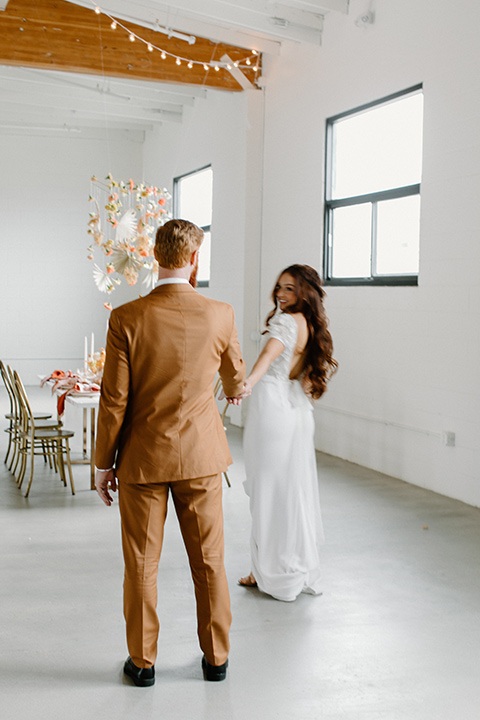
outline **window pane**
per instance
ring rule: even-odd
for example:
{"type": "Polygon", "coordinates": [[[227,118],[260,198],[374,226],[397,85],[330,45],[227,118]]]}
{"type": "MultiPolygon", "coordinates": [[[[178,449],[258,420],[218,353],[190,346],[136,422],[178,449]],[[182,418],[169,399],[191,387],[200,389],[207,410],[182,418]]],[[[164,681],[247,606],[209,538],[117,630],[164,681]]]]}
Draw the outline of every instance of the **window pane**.
{"type": "Polygon", "coordinates": [[[211,244],[211,233],[207,230],[204,234],[204,238],[200,249],[197,276],[197,281],[210,281],[210,266],[211,244]]]}
{"type": "Polygon", "coordinates": [[[377,210],[377,261],[376,274],[417,274],[419,267],[420,200],[419,194],[408,197],[378,203],[377,210]]]}
{"type": "Polygon", "coordinates": [[[336,121],[333,127],[332,182],[332,198],[335,199],[360,195],[420,183],[421,178],[423,109],[423,94],[419,92],[346,118],[336,121]]]}
{"type": "Polygon", "coordinates": [[[369,277],[371,273],[371,204],[365,204],[336,208],[333,212],[333,229],[334,239],[332,273],[333,277],[341,278],[354,277],[369,277]]]}
{"type": "Polygon", "coordinates": [[[177,206],[178,210],[178,217],[193,222],[199,226],[210,226],[212,218],[212,168],[210,167],[192,174],[182,177],[178,182],[177,188],[179,194],[177,206]]]}

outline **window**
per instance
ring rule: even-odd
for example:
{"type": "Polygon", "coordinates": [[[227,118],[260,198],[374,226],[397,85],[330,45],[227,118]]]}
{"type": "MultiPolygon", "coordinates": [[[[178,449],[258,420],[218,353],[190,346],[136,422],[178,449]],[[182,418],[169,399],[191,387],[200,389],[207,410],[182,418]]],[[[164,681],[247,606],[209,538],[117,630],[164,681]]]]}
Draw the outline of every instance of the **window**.
{"type": "Polygon", "coordinates": [[[188,220],[199,226],[204,232],[204,238],[199,255],[199,265],[197,275],[197,282],[198,286],[208,287],[210,278],[211,232],[212,206],[213,175],[211,165],[198,170],[178,177],[174,179],[174,214],[176,218],[188,220]]]}
{"type": "Polygon", "coordinates": [[[366,284],[370,285],[403,284],[418,284],[420,219],[420,188],[422,165],[423,97],[421,85],[331,118],[327,119],[326,157],[324,270],[326,284],[366,284]]]}

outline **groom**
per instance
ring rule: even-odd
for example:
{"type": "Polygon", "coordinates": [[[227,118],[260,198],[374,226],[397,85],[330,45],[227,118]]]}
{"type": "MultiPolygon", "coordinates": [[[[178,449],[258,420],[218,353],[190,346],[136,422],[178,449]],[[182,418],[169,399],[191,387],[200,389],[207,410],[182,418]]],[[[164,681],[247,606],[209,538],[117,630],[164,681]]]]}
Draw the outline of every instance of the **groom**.
{"type": "Polygon", "coordinates": [[[156,611],[158,565],[161,552],[168,497],[171,493],[189,559],[197,603],[197,625],[204,678],[211,681],[223,680],[226,674],[231,618],[229,595],[223,560],[223,526],[221,474],[232,461],[213,393],[214,378],[218,370],[226,396],[239,396],[245,379],[245,366],[242,360],[231,306],[205,297],[196,292],[188,280],[195,274],[203,232],[195,224],[182,220],[172,220],[157,230],[155,252],[159,267],[158,283],[150,294],[120,307],[111,313],[97,429],[96,462],[96,488],[104,503],[110,507],[118,484],[125,568],[124,585],[124,609],[129,655],[123,669],[138,687],[154,685],[159,623],[156,611]]]}

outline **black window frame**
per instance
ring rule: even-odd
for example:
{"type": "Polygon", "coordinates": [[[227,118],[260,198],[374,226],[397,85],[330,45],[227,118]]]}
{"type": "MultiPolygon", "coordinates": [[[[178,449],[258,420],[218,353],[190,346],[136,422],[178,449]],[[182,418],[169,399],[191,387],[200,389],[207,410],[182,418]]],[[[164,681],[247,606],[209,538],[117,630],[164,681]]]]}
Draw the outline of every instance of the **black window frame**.
{"type": "MultiPolygon", "coordinates": [[[[174,217],[178,219],[178,209],[180,193],[178,189],[180,181],[186,177],[191,176],[210,168],[212,169],[212,176],[213,174],[213,168],[211,162],[209,164],[175,177],[173,179],[173,205],[174,217]]],[[[210,279],[208,280],[197,281],[197,287],[209,287],[210,283],[210,279]]],[[[200,226],[204,233],[209,232],[211,237],[211,224],[208,225],[200,226]]],[[[212,208],[212,215],[213,213],[213,206],[212,208]]],[[[187,220],[189,218],[183,218],[187,220]]]]}
{"type": "Polygon", "coordinates": [[[339,120],[416,93],[423,92],[423,84],[418,84],[407,89],[392,94],[375,101],[370,102],[326,119],[325,154],[324,230],[323,257],[323,273],[325,285],[336,286],[348,285],[363,286],[407,285],[412,286],[418,286],[418,273],[378,275],[373,272],[376,262],[376,223],[378,203],[385,200],[395,199],[421,194],[421,183],[414,184],[356,196],[332,199],[330,195],[333,169],[333,132],[334,124],[339,120]],[[363,204],[371,204],[372,219],[371,224],[371,236],[370,277],[358,277],[340,278],[332,276],[333,250],[333,210],[337,208],[363,204]]]}

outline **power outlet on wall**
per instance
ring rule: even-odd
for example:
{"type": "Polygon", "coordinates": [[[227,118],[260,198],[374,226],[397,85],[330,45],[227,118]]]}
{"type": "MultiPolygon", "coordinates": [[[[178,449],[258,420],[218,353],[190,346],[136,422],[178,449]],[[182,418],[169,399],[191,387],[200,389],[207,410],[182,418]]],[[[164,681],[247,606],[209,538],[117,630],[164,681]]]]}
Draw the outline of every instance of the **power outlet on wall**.
{"type": "Polygon", "coordinates": [[[455,433],[452,431],[447,431],[443,432],[443,444],[449,447],[454,447],[455,445],[455,433]]]}

